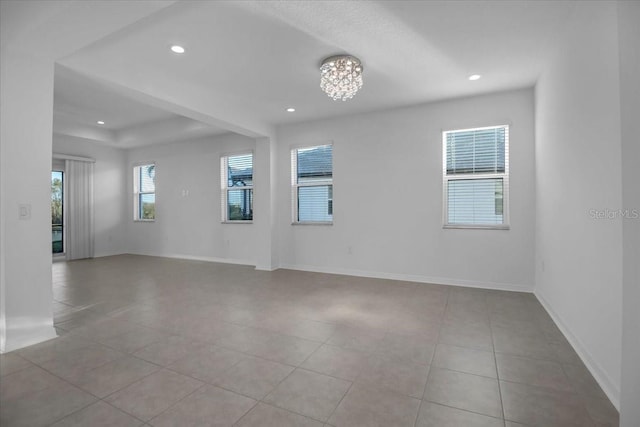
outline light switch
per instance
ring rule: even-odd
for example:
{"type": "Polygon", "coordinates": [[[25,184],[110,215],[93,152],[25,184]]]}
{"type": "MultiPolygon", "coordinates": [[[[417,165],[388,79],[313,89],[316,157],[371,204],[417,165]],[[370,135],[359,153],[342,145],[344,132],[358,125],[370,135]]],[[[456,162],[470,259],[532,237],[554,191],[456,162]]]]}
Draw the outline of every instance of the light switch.
{"type": "Polygon", "coordinates": [[[29,204],[20,204],[19,207],[19,219],[22,220],[30,220],[31,218],[31,205],[29,204]]]}

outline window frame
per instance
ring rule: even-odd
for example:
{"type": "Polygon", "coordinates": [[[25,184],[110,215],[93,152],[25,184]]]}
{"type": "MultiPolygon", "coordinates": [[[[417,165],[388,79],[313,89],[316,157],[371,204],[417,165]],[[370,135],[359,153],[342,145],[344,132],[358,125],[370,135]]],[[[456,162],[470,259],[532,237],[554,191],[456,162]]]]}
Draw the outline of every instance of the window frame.
{"type": "Polygon", "coordinates": [[[133,165],[133,195],[134,201],[133,206],[134,222],[156,222],[157,210],[156,211],[157,203],[156,196],[157,192],[155,180],[154,181],[154,192],[144,192],[140,191],[140,178],[141,168],[154,165],[154,177],[157,172],[157,165],[155,161],[148,161],[146,162],[138,162],[133,165]],[[141,218],[141,203],[140,201],[142,195],[154,194],[154,218],[141,218]]]}
{"type": "Polygon", "coordinates": [[[510,124],[499,124],[489,126],[443,130],[442,133],[442,159],[443,189],[442,196],[443,228],[448,229],[475,229],[498,230],[510,230],[510,214],[509,210],[510,190],[509,180],[510,172],[509,150],[510,140],[510,124]],[[447,133],[464,132],[492,129],[496,128],[505,128],[505,170],[501,173],[483,173],[447,174],[447,133]],[[502,206],[503,210],[502,214],[503,218],[502,224],[478,224],[456,223],[449,223],[448,207],[448,190],[450,181],[476,180],[481,180],[483,179],[502,179],[503,189],[502,198],[503,202],[502,206]]]}
{"type": "Polygon", "coordinates": [[[231,153],[225,153],[220,156],[220,183],[221,195],[220,199],[221,203],[221,224],[252,224],[254,215],[252,202],[252,219],[248,219],[234,220],[228,219],[228,192],[230,189],[239,190],[251,190],[253,202],[255,197],[255,155],[254,150],[245,150],[231,153]],[[243,187],[228,187],[228,157],[234,157],[245,156],[250,154],[252,157],[252,185],[243,187]]]}
{"type": "Polygon", "coordinates": [[[334,194],[333,189],[334,185],[333,180],[334,171],[333,158],[333,140],[328,142],[316,144],[307,144],[291,146],[290,150],[291,170],[291,225],[333,225],[334,210],[333,207],[334,194]],[[331,168],[331,178],[314,182],[301,184],[297,182],[298,168],[298,150],[309,149],[325,146],[330,146],[332,151],[331,168]],[[299,212],[298,189],[301,187],[321,187],[330,186],[331,197],[328,202],[328,206],[331,210],[331,214],[332,220],[328,221],[299,221],[299,212]]]}

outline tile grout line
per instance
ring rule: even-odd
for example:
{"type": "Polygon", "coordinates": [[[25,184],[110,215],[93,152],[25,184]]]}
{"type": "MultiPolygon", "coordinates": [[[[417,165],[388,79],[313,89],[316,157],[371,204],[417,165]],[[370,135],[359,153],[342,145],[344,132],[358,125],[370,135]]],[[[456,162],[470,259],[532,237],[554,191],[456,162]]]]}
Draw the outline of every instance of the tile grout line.
{"type": "MultiPolygon", "coordinates": [[[[594,419],[590,412],[588,411],[586,403],[584,399],[589,397],[580,394],[575,388],[565,369],[564,363],[558,362],[560,366],[563,373],[567,379],[572,390],[579,400],[584,409],[589,417],[596,426],[598,421],[594,419]]],[[[602,399],[598,398],[598,400],[606,400],[602,399]]]]}
{"type": "Polygon", "coordinates": [[[488,317],[493,351],[493,355],[496,372],[496,377],[498,389],[500,400],[501,408],[503,423],[506,427],[506,419],[505,406],[503,396],[499,371],[498,366],[497,358],[495,348],[495,343],[493,330],[493,326],[491,321],[491,317],[489,311],[489,306],[488,309],[488,317]]]}
{"type": "Polygon", "coordinates": [[[351,390],[355,383],[355,381],[352,381],[345,393],[343,395],[340,400],[331,413],[327,418],[327,420],[323,423],[328,424],[331,419],[344,400],[351,390]]]}
{"type": "Polygon", "coordinates": [[[333,415],[342,401],[344,399],[355,382],[356,381],[350,381],[324,374],[318,373],[320,375],[325,375],[337,379],[350,382],[349,387],[340,400],[332,412],[329,416],[326,421],[321,421],[296,412],[286,408],[283,408],[274,404],[266,402],[265,399],[270,395],[288,378],[298,369],[305,370],[316,373],[315,371],[305,369],[301,367],[306,361],[310,358],[324,345],[328,342],[333,335],[333,332],[326,340],[306,357],[299,365],[295,366],[293,370],[274,387],[261,399],[258,401],[261,403],[279,408],[290,412],[296,414],[303,416],[307,418],[315,420],[323,423],[323,425],[327,423],[333,415]]]}
{"type": "MultiPolygon", "coordinates": [[[[153,375],[163,368],[161,367],[157,370],[150,373],[131,383],[126,385],[119,389],[103,397],[102,398],[79,386],[61,377],[54,373],[49,371],[43,367],[34,363],[39,368],[54,376],[62,381],[95,398],[96,400],[81,408],[66,415],[62,418],[56,420],[48,425],[52,425],[85,409],[98,402],[103,402],[116,409],[139,420],[144,423],[145,421],[121,409],[114,406],[106,400],[110,396],[149,376],[153,375]]],[[[113,360],[85,372],[89,372],[102,367],[109,363],[122,359],[127,356],[125,356],[113,360]]]]}
{"type": "Polygon", "coordinates": [[[435,356],[440,339],[441,332],[444,324],[444,317],[446,314],[447,309],[449,305],[450,289],[447,289],[445,305],[440,323],[438,330],[438,336],[434,350],[432,354],[431,359],[429,365],[429,370],[425,384],[415,420],[414,421],[414,427],[417,427],[417,425],[425,398],[427,388],[430,379],[432,375],[433,364],[433,360],[435,356]]]}
{"type": "MultiPolygon", "coordinates": [[[[81,411],[90,406],[101,400],[100,398],[96,396],[91,393],[86,391],[65,379],[34,363],[34,365],[43,370],[49,374],[55,377],[59,380],[69,385],[96,399],[78,409],[62,417],[55,420],[51,423],[46,425],[52,425],[59,421],[60,421],[76,413],[81,411]]],[[[51,386],[44,388],[47,389],[51,387],[51,386]]]]}
{"type": "Polygon", "coordinates": [[[190,396],[195,394],[196,393],[200,390],[204,388],[209,384],[201,381],[202,385],[198,387],[191,392],[186,395],[182,398],[170,405],[164,410],[157,414],[151,417],[149,420],[145,421],[145,423],[149,423],[162,415],[167,412],[171,409],[176,406],[181,402],[186,399],[190,396]]]}

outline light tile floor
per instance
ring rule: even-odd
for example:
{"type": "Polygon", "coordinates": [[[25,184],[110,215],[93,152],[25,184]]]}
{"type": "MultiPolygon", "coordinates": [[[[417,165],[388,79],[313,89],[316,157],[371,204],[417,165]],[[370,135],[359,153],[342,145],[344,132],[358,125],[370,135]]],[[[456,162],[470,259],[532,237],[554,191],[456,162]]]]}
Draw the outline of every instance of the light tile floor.
{"type": "Polygon", "coordinates": [[[129,255],[53,264],[53,279],[55,323],[61,337],[1,356],[0,423],[3,427],[20,426],[262,426],[407,427],[486,426],[618,426],[617,412],[537,300],[529,294],[474,289],[283,270],[263,273],[250,267],[129,255]]]}

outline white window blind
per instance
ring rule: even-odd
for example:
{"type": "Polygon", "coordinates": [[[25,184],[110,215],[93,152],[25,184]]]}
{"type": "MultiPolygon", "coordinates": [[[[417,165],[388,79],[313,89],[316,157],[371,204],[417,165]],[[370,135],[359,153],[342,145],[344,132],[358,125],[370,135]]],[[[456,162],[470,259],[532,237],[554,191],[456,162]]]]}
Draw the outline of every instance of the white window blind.
{"type": "Polygon", "coordinates": [[[221,158],[221,196],[222,222],[245,222],[253,220],[253,153],[244,153],[242,154],[223,156],[221,158]]]}
{"type": "Polygon", "coordinates": [[[294,223],[319,223],[330,224],[333,220],[333,183],[332,160],[332,144],[293,149],[291,153],[292,177],[292,214],[294,223]]]}
{"type": "Polygon", "coordinates": [[[508,228],[508,181],[509,171],[508,158],[509,130],[508,126],[489,127],[449,131],[443,132],[443,144],[444,226],[455,227],[508,228]]]}
{"type": "Polygon", "coordinates": [[[155,178],[156,168],[154,163],[136,166],[133,168],[134,176],[134,219],[142,221],[149,220],[155,220],[155,210],[156,206],[155,199],[155,178]]]}

